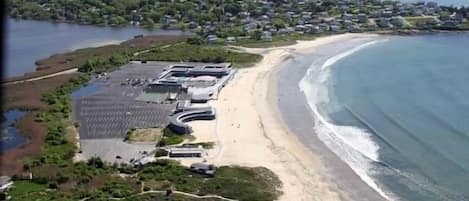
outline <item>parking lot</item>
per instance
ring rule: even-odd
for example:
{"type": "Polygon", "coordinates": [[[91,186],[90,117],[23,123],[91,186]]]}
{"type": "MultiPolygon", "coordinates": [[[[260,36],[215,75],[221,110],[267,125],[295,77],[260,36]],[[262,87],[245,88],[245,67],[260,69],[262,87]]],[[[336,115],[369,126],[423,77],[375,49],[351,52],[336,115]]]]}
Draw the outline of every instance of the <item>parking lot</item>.
{"type": "Polygon", "coordinates": [[[115,71],[108,74],[103,74],[92,79],[89,84],[98,86],[96,90],[73,98],[73,104],[74,118],[80,123],[79,131],[81,139],[115,138],[123,138],[127,132],[132,128],[162,127],[168,123],[168,116],[175,107],[174,103],[159,104],[151,102],[139,101],[134,99],[143,91],[144,84],[156,78],[169,63],[163,62],[150,62],[145,64],[128,64],[115,71]]]}

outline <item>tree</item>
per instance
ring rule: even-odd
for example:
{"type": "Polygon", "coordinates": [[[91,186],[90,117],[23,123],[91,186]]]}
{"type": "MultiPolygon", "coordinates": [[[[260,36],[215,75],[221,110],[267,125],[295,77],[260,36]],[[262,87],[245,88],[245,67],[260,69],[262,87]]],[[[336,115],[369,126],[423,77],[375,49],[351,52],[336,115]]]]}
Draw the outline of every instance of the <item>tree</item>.
{"type": "Polygon", "coordinates": [[[279,29],[287,27],[284,25],[286,24],[283,20],[279,18],[276,18],[272,20],[272,24],[276,27],[275,28],[279,29]]]}
{"type": "Polygon", "coordinates": [[[195,36],[193,37],[189,37],[186,42],[189,44],[194,45],[200,45],[204,44],[205,41],[199,36],[195,36]]]}
{"type": "Polygon", "coordinates": [[[87,165],[89,166],[97,168],[104,168],[105,166],[104,162],[99,158],[101,157],[92,157],[88,160],[87,165]]]}
{"type": "Polygon", "coordinates": [[[260,40],[262,35],[262,32],[259,30],[255,30],[253,33],[253,38],[256,40],[260,40]]]}

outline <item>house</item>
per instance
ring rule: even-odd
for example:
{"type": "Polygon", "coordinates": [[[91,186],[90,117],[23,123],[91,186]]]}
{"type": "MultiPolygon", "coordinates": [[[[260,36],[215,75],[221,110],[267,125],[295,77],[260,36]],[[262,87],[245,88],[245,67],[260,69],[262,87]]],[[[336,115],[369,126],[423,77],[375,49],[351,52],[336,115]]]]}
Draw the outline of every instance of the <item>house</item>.
{"type": "Polygon", "coordinates": [[[231,37],[227,37],[226,40],[228,43],[235,43],[236,41],[235,37],[229,36],[231,37]]]}
{"type": "Polygon", "coordinates": [[[271,28],[267,30],[269,31],[274,35],[276,35],[278,32],[279,31],[275,28],[271,28]]]}
{"type": "Polygon", "coordinates": [[[382,12],[382,16],[387,17],[392,17],[393,15],[393,11],[391,10],[385,10],[382,12]]]}
{"type": "Polygon", "coordinates": [[[263,15],[259,17],[258,20],[261,21],[270,21],[270,17],[266,15],[263,15]]]}
{"type": "Polygon", "coordinates": [[[296,25],[295,27],[295,31],[304,31],[305,30],[305,26],[303,25],[296,25]]]}
{"type": "Polygon", "coordinates": [[[352,14],[344,13],[342,15],[342,20],[346,21],[347,20],[351,21],[353,16],[352,14]]]}
{"type": "Polygon", "coordinates": [[[361,32],[361,29],[359,25],[357,24],[353,24],[351,25],[350,25],[346,27],[347,31],[351,32],[352,33],[353,33],[361,32]]]}
{"type": "Polygon", "coordinates": [[[375,20],[370,20],[367,24],[367,28],[373,30],[377,28],[378,28],[378,27],[375,20]]]}
{"type": "Polygon", "coordinates": [[[405,21],[403,17],[399,16],[395,17],[392,17],[390,21],[390,22],[393,26],[400,27],[404,26],[405,21]]]}
{"type": "Polygon", "coordinates": [[[320,26],[312,26],[309,32],[313,34],[320,33],[321,31],[322,30],[318,27],[320,26]]]}
{"type": "Polygon", "coordinates": [[[0,179],[0,191],[1,193],[6,192],[12,187],[13,183],[13,181],[11,181],[11,178],[7,176],[1,176],[0,179]]]}
{"type": "Polygon", "coordinates": [[[194,29],[198,27],[198,26],[197,22],[191,21],[190,23],[189,21],[188,28],[190,29],[194,29]]]}
{"type": "Polygon", "coordinates": [[[272,41],[272,36],[271,32],[267,31],[263,31],[261,35],[260,39],[266,41],[272,41]]]}
{"type": "Polygon", "coordinates": [[[379,18],[377,21],[377,25],[382,28],[388,28],[392,27],[391,23],[389,22],[389,18],[379,18]]]}
{"type": "Polygon", "coordinates": [[[216,35],[208,35],[207,38],[207,43],[211,44],[216,43],[218,39],[216,35]]]}
{"type": "Polygon", "coordinates": [[[286,28],[282,28],[278,30],[277,33],[278,34],[287,34],[288,33],[286,28]]]}
{"type": "Polygon", "coordinates": [[[380,13],[376,11],[371,11],[369,15],[370,18],[377,18],[381,17],[381,13],[380,13]]]}
{"type": "Polygon", "coordinates": [[[340,26],[336,25],[331,25],[330,28],[331,31],[334,32],[339,32],[340,30],[340,26]]]}
{"type": "Polygon", "coordinates": [[[192,163],[190,167],[191,170],[199,173],[207,175],[212,176],[214,175],[216,170],[215,171],[215,166],[210,164],[202,163],[192,163]]]}
{"type": "Polygon", "coordinates": [[[465,19],[462,13],[454,13],[449,17],[453,20],[454,20],[459,23],[462,23],[464,20],[465,19]]]}
{"type": "Polygon", "coordinates": [[[328,24],[333,22],[336,20],[332,17],[328,17],[330,18],[323,18],[322,21],[324,23],[328,23],[328,24]]]}
{"type": "Polygon", "coordinates": [[[320,31],[329,31],[330,27],[329,25],[325,23],[322,23],[318,25],[320,29],[320,31]]]}
{"type": "Polygon", "coordinates": [[[359,24],[360,23],[367,23],[368,21],[368,16],[364,13],[359,13],[357,16],[359,24]]]}
{"type": "Polygon", "coordinates": [[[443,22],[442,26],[448,28],[456,28],[458,24],[458,22],[453,20],[447,20],[443,21],[443,22]]]}
{"type": "Polygon", "coordinates": [[[349,26],[353,24],[354,23],[350,20],[344,20],[343,23],[344,26],[349,26]]]}

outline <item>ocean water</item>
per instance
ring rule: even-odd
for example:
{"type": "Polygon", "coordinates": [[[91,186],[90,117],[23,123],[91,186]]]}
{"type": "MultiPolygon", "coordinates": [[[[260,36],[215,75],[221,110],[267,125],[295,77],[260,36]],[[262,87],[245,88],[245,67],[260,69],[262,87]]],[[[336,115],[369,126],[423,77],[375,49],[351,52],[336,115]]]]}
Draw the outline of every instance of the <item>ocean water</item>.
{"type": "Polygon", "coordinates": [[[324,62],[311,64],[316,69],[320,69],[320,73],[308,73],[300,84],[317,119],[316,129],[319,138],[343,160],[369,185],[384,197],[393,200],[410,200],[414,201],[439,200],[469,200],[469,156],[469,34],[438,34],[422,36],[391,37],[361,44],[335,55],[324,62]]]}
{"type": "Polygon", "coordinates": [[[134,36],[141,34],[148,35],[152,34],[165,35],[173,35],[190,34],[175,30],[148,30],[135,27],[116,28],[60,23],[54,23],[42,21],[24,20],[20,20],[8,18],[6,22],[6,53],[5,55],[6,61],[2,66],[6,77],[22,75],[35,70],[35,61],[51,56],[53,54],[62,53],[82,48],[100,46],[104,43],[114,42],[114,43],[130,39],[134,36]]]}

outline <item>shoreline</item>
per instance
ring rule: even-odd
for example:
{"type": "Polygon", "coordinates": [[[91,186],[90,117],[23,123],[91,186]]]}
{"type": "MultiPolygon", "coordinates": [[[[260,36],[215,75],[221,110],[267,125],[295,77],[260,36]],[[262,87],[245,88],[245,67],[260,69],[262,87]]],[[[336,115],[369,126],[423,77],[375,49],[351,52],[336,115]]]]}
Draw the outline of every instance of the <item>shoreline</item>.
{"type": "MultiPolygon", "coordinates": [[[[374,34],[347,34],[344,38],[336,40],[326,44],[319,45],[315,48],[307,48],[304,50],[299,50],[294,62],[285,63],[280,71],[277,75],[279,81],[275,83],[278,87],[276,99],[278,100],[276,105],[280,111],[280,115],[290,131],[312,152],[320,157],[322,165],[325,166],[325,173],[330,180],[342,191],[347,195],[350,200],[387,200],[377,190],[382,191],[378,186],[375,190],[366,180],[367,178],[362,175],[357,173],[356,170],[334,152],[319,136],[316,125],[320,117],[316,116],[309,104],[302,87],[299,86],[307,74],[312,73],[319,76],[322,67],[335,57],[341,57],[345,53],[361,46],[380,41],[385,36],[374,34]],[[294,68],[287,68],[290,63],[296,64],[294,68]],[[311,65],[317,66],[311,70],[311,65]],[[321,52],[316,51],[321,48],[321,52]]],[[[315,79],[321,79],[316,76],[315,79]]],[[[272,97],[271,100],[276,100],[272,97]]]]}
{"type": "MultiPolygon", "coordinates": [[[[352,38],[378,36],[369,34],[344,34],[325,37],[310,41],[300,41],[296,45],[272,48],[242,48],[247,52],[263,54],[264,59],[252,68],[240,69],[233,79],[221,92],[217,100],[210,103],[217,109],[217,117],[216,130],[222,147],[218,156],[208,160],[217,165],[237,165],[253,167],[263,166],[273,171],[283,183],[282,189],[283,195],[278,200],[385,200],[367,185],[355,174],[353,170],[334,154],[316,137],[308,136],[314,143],[307,141],[285,120],[289,118],[282,114],[282,108],[278,104],[282,96],[277,87],[280,71],[286,69],[285,65],[292,61],[299,54],[311,53],[324,45],[346,41],[352,38]],[[331,166],[336,166],[332,171],[331,166]],[[331,161],[324,163],[326,159],[331,161]]],[[[300,79],[303,78],[305,69],[293,69],[300,79]]],[[[296,107],[304,115],[312,115],[303,107],[296,107]]],[[[204,128],[194,128],[195,134],[204,128]]],[[[303,130],[310,134],[314,133],[314,130],[303,130]]],[[[294,83],[290,87],[297,87],[299,83],[294,83]]],[[[288,79],[290,82],[300,81],[295,79],[288,79]]],[[[284,90],[290,94],[294,91],[284,90]]],[[[302,92],[298,90],[301,94],[304,99],[302,92]]]]}

